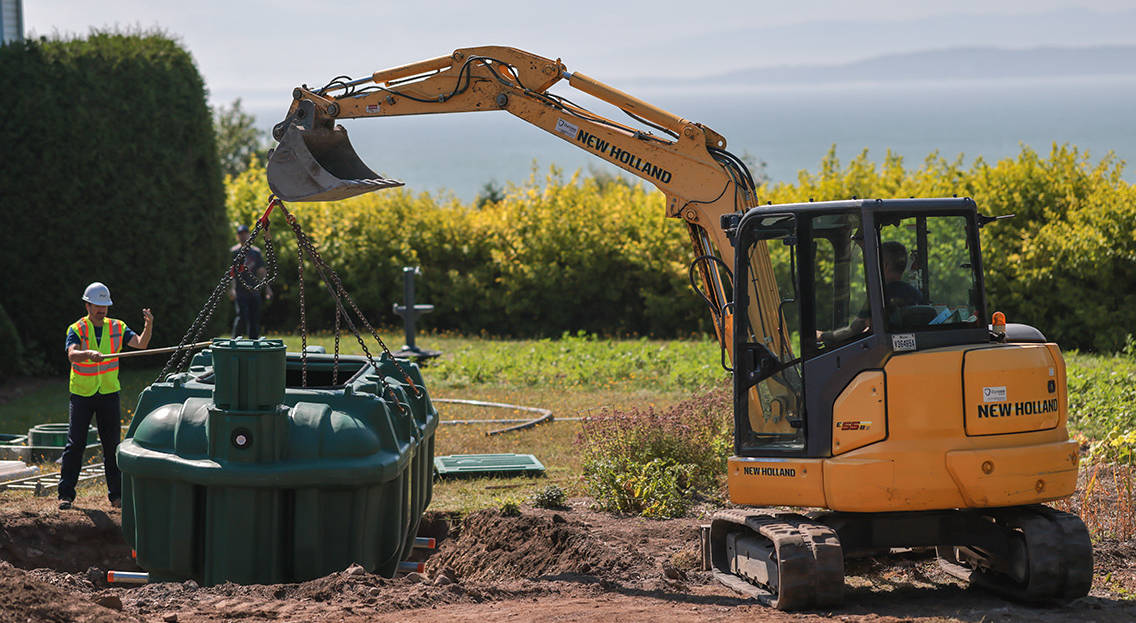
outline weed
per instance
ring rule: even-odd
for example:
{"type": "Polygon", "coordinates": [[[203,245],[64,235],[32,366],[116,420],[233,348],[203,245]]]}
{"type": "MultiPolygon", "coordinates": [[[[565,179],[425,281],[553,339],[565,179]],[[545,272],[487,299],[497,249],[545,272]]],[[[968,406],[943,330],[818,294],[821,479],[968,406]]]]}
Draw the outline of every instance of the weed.
{"type": "Polygon", "coordinates": [[[708,392],[663,410],[634,408],[624,411],[606,411],[585,421],[577,442],[582,448],[585,487],[601,509],[624,513],[636,513],[655,518],[683,516],[689,508],[692,496],[697,490],[717,489],[731,445],[729,392],[724,388],[708,392]]]}
{"type": "Polygon", "coordinates": [[[517,517],[521,515],[519,504],[517,501],[511,498],[500,498],[498,509],[502,517],[517,517]]]}
{"type": "Polygon", "coordinates": [[[1073,511],[1074,504],[1079,507],[1079,514],[1091,533],[1097,537],[1109,535],[1122,541],[1130,539],[1136,535],[1136,518],[1133,513],[1136,509],[1133,487],[1134,466],[1100,463],[1091,464],[1091,474],[1083,490],[1077,494],[1073,500],[1066,500],[1056,505],[1064,510],[1073,511]]]}
{"type": "Polygon", "coordinates": [[[1066,354],[1068,383],[1069,425],[1071,431],[1090,439],[1089,458],[1091,462],[1104,461],[1136,464],[1136,400],[1136,358],[1125,354],[1114,356],[1072,353],[1066,354]]]}
{"type": "Polygon", "coordinates": [[[539,508],[554,509],[564,508],[566,496],[564,490],[554,484],[550,484],[535,494],[531,500],[532,505],[539,508]]]}

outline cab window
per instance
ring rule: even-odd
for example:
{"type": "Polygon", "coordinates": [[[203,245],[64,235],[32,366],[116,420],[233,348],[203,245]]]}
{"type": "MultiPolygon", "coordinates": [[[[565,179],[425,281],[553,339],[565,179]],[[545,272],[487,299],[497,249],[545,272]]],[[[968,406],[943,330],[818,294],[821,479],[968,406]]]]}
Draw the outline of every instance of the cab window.
{"type": "Polygon", "coordinates": [[[965,215],[913,215],[891,214],[878,219],[879,269],[883,288],[884,315],[888,331],[893,333],[977,326],[977,282],[969,231],[970,223],[965,215]]]}
{"type": "Polygon", "coordinates": [[[818,216],[812,219],[812,260],[813,318],[815,325],[815,347],[810,354],[819,354],[872,334],[863,245],[864,241],[859,212],[818,216]]]}

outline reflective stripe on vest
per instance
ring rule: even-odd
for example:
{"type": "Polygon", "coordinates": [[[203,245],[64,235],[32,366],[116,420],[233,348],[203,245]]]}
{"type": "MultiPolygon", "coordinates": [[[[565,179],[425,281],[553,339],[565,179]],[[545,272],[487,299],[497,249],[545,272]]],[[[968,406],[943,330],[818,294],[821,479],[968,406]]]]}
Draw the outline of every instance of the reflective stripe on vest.
{"type": "Polygon", "coordinates": [[[107,394],[119,391],[120,387],[118,376],[119,358],[110,356],[121,351],[124,322],[106,317],[101,339],[94,340],[94,329],[88,317],[84,317],[69,327],[80,337],[80,350],[97,350],[105,356],[101,362],[86,361],[71,364],[70,385],[71,393],[82,396],[90,396],[96,393],[107,394]]]}

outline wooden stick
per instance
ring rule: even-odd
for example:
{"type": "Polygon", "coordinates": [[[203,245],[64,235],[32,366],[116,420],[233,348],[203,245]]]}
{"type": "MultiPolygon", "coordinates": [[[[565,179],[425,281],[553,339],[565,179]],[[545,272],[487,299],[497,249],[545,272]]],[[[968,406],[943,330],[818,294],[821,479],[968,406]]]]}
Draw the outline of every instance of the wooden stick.
{"type": "Polygon", "coordinates": [[[124,358],[158,354],[166,354],[181,350],[194,350],[212,345],[212,341],[204,341],[198,343],[181,346],[177,346],[153,349],[146,349],[123,352],[109,356],[105,356],[104,359],[117,358],[124,358]]]}

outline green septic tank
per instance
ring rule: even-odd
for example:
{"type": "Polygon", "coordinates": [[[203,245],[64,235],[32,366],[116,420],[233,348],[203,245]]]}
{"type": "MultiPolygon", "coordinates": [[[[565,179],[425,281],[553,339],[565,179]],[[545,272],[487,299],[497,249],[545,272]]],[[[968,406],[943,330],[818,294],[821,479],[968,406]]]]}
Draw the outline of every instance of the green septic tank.
{"type": "Polygon", "coordinates": [[[435,430],[439,421],[414,363],[400,362],[421,395],[405,381],[400,364],[385,356],[377,361],[378,371],[362,357],[340,357],[338,385],[332,385],[333,358],[325,354],[308,354],[308,388],[301,387],[301,356],[287,353],[281,340],[215,340],[211,348],[195,356],[189,371],[148,387],[140,395],[134,418],[117,455],[123,478],[122,527],[126,541],[136,552],[137,562],[155,581],[193,579],[203,585],[297,582],[323,576],[359,562],[366,569],[391,578],[412,547],[420,519],[431,498],[435,430]],[[381,390],[384,378],[406,413],[381,390]]]}

